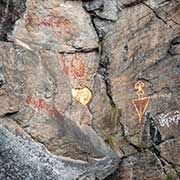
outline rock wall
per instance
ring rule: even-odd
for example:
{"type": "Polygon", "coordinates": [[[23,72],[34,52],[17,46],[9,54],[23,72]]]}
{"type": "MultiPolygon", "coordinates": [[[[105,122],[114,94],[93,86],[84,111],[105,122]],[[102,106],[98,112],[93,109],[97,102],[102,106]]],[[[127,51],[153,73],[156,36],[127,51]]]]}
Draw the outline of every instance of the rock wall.
{"type": "Polygon", "coordinates": [[[0,4],[0,111],[0,179],[5,180],[79,180],[91,180],[95,179],[116,180],[122,179],[153,180],[180,179],[180,70],[180,1],[176,0],[166,1],[158,0],[73,0],[69,1],[59,0],[28,0],[24,1],[14,0],[2,0],[0,4]]]}

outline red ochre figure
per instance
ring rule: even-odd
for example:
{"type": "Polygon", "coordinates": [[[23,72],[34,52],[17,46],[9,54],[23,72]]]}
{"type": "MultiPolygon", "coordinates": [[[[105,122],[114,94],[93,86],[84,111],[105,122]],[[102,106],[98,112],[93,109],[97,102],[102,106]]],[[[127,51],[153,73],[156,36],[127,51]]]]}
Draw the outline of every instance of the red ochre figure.
{"type": "Polygon", "coordinates": [[[49,26],[54,26],[58,28],[62,27],[63,29],[67,28],[68,30],[70,23],[71,25],[71,21],[67,19],[62,18],[61,20],[59,17],[49,16],[43,17],[39,17],[30,13],[27,13],[25,16],[25,23],[28,25],[32,26],[33,25],[44,26],[51,27],[49,26]]]}
{"type": "Polygon", "coordinates": [[[65,76],[68,76],[69,74],[69,69],[67,65],[66,66],[65,61],[63,55],[61,55],[60,62],[62,65],[62,70],[65,76]]]}
{"type": "Polygon", "coordinates": [[[78,55],[74,55],[76,56],[72,58],[70,62],[70,65],[74,76],[78,79],[83,79],[85,76],[85,65],[82,60],[78,55]],[[76,64],[77,62],[78,66],[76,67],[75,63],[76,64]]]}
{"type": "MultiPolygon", "coordinates": [[[[86,74],[86,70],[85,65],[81,58],[77,55],[74,55],[72,59],[70,61],[70,69],[74,77],[78,79],[84,79],[86,74]]],[[[69,74],[69,67],[66,65],[63,55],[60,57],[60,61],[62,68],[62,70],[65,76],[68,76],[69,74]]]]}
{"type": "Polygon", "coordinates": [[[28,25],[32,26],[33,24],[34,19],[35,20],[32,14],[29,13],[25,15],[25,23],[28,25]]]}
{"type": "Polygon", "coordinates": [[[32,96],[28,96],[26,101],[28,105],[33,106],[31,107],[37,108],[35,109],[39,112],[44,109],[47,111],[50,116],[53,116],[57,114],[57,110],[54,106],[52,107],[49,106],[44,100],[40,98],[41,99],[35,100],[32,96]]]}

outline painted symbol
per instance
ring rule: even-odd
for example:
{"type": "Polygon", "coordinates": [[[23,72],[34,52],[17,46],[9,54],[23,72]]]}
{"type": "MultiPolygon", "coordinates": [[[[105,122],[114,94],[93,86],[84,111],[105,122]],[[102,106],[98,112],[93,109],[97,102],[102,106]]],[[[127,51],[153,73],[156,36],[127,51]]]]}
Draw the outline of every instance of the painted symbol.
{"type": "Polygon", "coordinates": [[[51,27],[55,27],[63,29],[69,29],[72,23],[70,20],[61,18],[59,17],[57,17],[50,15],[44,17],[35,15],[35,14],[28,12],[25,16],[25,24],[30,26],[34,25],[38,26],[51,27]]]}
{"type": "Polygon", "coordinates": [[[145,85],[144,84],[142,81],[138,81],[135,85],[135,89],[138,91],[136,93],[138,97],[138,99],[132,100],[132,102],[138,115],[139,121],[140,124],[142,122],[142,118],[148,106],[150,99],[150,97],[144,97],[144,93],[145,94],[143,89],[145,85]]]}
{"type": "Polygon", "coordinates": [[[86,87],[85,87],[81,89],[72,89],[72,96],[79,102],[85,106],[89,103],[92,98],[92,92],[86,87]]]}
{"type": "Polygon", "coordinates": [[[76,54],[77,55],[74,55],[72,59],[70,61],[70,67],[69,67],[66,65],[64,57],[61,55],[60,59],[60,63],[62,68],[62,70],[65,76],[68,76],[70,73],[71,71],[71,73],[76,79],[80,80],[85,79],[86,73],[86,68],[84,63],[80,56],[76,54]]]}
{"type": "Polygon", "coordinates": [[[68,76],[69,74],[69,68],[66,64],[64,58],[64,57],[65,56],[61,55],[60,61],[62,68],[62,70],[65,76],[68,76]]]}
{"type": "Polygon", "coordinates": [[[84,79],[85,73],[85,65],[80,57],[81,56],[75,55],[76,56],[72,58],[70,62],[71,67],[73,75],[78,79],[84,79]]]}
{"type": "Polygon", "coordinates": [[[28,96],[26,101],[27,103],[27,104],[36,109],[37,112],[39,112],[44,109],[50,114],[48,115],[51,115],[52,117],[53,113],[53,108],[51,107],[46,103],[44,99],[40,98],[36,100],[33,96],[28,96]]]}

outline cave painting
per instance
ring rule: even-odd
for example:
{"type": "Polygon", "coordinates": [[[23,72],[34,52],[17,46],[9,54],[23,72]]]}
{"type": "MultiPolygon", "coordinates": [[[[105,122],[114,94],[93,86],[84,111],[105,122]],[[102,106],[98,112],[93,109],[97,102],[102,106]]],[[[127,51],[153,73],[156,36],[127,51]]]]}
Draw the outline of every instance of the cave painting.
{"type": "Polygon", "coordinates": [[[85,65],[83,61],[80,57],[81,56],[76,55],[71,59],[70,63],[71,69],[74,76],[78,79],[84,79],[85,77],[85,73],[86,75],[85,70],[85,65]]]}
{"type": "Polygon", "coordinates": [[[75,56],[74,54],[71,60],[70,58],[70,69],[66,64],[63,56],[61,56],[60,61],[62,69],[63,72],[65,76],[68,76],[70,73],[71,71],[71,73],[76,79],[81,80],[85,79],[86,77],[86,69],[85,64],[81,57],[79,55],[75,54],[75,56]]]}
{"type": "Polygon", "coordinates": [[[37,26],[52,27],[62,28],[65,29],[69,29],[71,24],[71,21],[67,19],[63,18],[62,18],[55,16],[50,15],[43,17],[38,16],[31,13],[27,13],[25,16],[25,24],[31,26],[35,26],[33,25],[37,26]]]}
{"type": "Polygon", "coordinates": [[[144,84],[142,81],[138,81],[135,85],[135,89],[138,91],[136,93],[138,97],[138,99],[132,100],[132,102],[134,106],[137,113],[139,119],[139,123],[143,122],[142,121],[142,118],[148,106],[150,99],[150,97],[144,97],[144,93],[145,94],[143,89],[145,85],[144,84]]]}
{"type": "Polygon", "coordinates": [[[167,126],[169,128],[171,123],[171,125],[174,124],[178,125],[178,124],[180,120],[180,113],[177,109],[177,111],[172,111],[168,113],[164,114],[164,113],[159,116],[159,120],[160,126],[163,126],[161,127],[167,126]]]}
{"type": "Polygon", "coordinates": [[[72,94],[73,98],[79,102],[83,105],[85,106],[89,103],[92,98],[92,92],[88,89],[90,88],[85,87],[81,89],[72,89],[72,94]]]}
{"type": "Polygon", "coordinates": [[[49,115],[50,116],[56,116],[57,114],[57,112],[61,114],[61,115],[65,113],[66,107],[64,111],[65,112],[60,112],[53,106],[48,105],[45,101],[44,99],[40,98],[38,100],[34,100],[36,99],[32,97],[34,96],[28,96],[26,100],[27,104],[34,108],[35,108],[36,111],[39,112],[43,110],[45,110],[49,115]]]}

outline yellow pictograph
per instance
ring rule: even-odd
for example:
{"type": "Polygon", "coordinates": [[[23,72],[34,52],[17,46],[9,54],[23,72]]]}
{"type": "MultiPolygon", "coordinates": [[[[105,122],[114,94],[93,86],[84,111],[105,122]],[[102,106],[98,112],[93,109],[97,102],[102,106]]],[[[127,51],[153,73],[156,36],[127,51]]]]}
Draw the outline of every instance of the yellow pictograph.
{"type": "Polygon", "coordinates": [[[137,93],[138,99],[139,99],[144,97],[144,92],[143,87],[144,89],[144,83],[142,81],[138,81],[135,85],[135,89],[137,90],[136,95],[137,93]]]}
{"type": "Polygon", "coordinates": [[[142,122],[142,118],[148,106],[150,99],[150,97],[144,97],[145,92],[144,91],[145,84],[141,81],[139,81],[135,84],[135,88],[137,91],[136,93],[138,97],[139,98],[132,101],[132,102],[138,115],[139,121],[140,124],[142,122]]]}
{"type": "Polygon", "coordinates": [[[81,89],[72,89],[72,96],[79,102],[83,105],[85,106],[89,103],[92,98],[92,92],[88,89],[90,88],[85,87],[81,89]]]}

